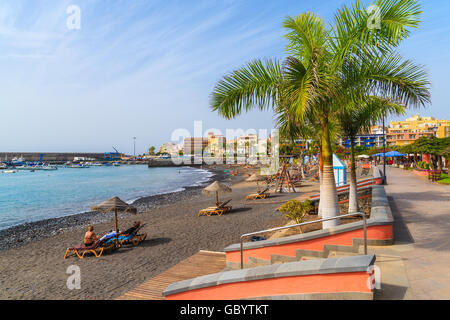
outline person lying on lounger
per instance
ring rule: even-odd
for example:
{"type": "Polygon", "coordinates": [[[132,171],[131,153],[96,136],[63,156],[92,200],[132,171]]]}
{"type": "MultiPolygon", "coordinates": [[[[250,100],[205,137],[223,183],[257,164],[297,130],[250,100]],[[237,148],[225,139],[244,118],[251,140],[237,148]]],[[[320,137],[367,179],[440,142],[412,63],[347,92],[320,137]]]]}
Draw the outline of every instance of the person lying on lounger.
{"type": "Polygon", "coordinates": [[[84,244],[87,248],[87,246],[91,246],[95,241],[99,240],[98,236],[92,231],[94,230],[93,226],[89,226],[88,229],[89,230],[85,233],[84,240],[84,244]]]}
{"type": "Polygon", "coordinates": [[[102,241],[105,241],[110,239],[111,238],[115,237],[117,234],[117,232],[111,230],[111,231],[107,233],[99,239],[102,241]]]}
{"type": "Polygon", "coordinates": [[[127,237],[128,236],[134,232],[138,227],[139,229],[139,227],[141,223],[140,221],[135,221],[133,226],[130,228],[122,232],[120,232],[120,235],[127,237]]]}

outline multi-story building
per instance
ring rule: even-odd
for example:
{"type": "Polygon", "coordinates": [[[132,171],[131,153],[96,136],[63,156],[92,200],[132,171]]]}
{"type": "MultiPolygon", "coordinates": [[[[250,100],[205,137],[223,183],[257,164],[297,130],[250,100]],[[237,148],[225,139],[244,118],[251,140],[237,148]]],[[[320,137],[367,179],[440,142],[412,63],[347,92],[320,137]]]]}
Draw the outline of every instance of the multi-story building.
{"type": "Polygon", "coordinates": [[[189,137],[191,138],[186,138],[184,139],[183,150],[183,154],[186,155],[201,155],[205,149],[208,145],[208,138],[200,137],[189,137]]]}
{"type": "Polygon", "coordinates": [[[398,146],[410,144],[422,137],[429,137],[433,136],[439,138],[450,137],[450,120],[438,120],[432,117],[422,117],[418,114],[403,121],[391,121],[387,133],[387,144],[390,145],[399,145],[398,146]]]}
{"type": "MultiPolygon", "coordinates": [[[[365,134],[357,135],[355,138],[355,146],[359,146],[368,148],[375,147],[379,147],[383,146],[383,135],[382,133],[380,134],[365,134]]],[[[347,148],[350,148],[351,144],[351,143],[350,139],[341,139],[340,142],[341,145],[347,148]]]]}
{"type": "Polygon", "coordinates": [[[180,154],[179,153],[183,148],[181,145],[170,142],[167,143],[162,145],[159,150],[160,153],[165,153],[176,156],[176,155],[180,154]]]}
{"type": "MultiPolygon", "coordinates": [[[[370,132],[371,134],[382,135],[383,133],[383,126],[379,125],[375,125],[371,127],[371,131],[370,132]]],[[[384,132],[387,132],[388,127],[384,127],[384,132]]]]}
{"type": "Polygon", "coordinates": [[[226,138],[222,135],[215,135],[212,133],[208,133],[208,145],[206,149],[207,152],[212,155],[216,156],[220,156],[224,154],[225,153],[226,145],[226,138]]]}
{"type": "Polygon", "coordinates": [[[237,138],[237,147],[236,151],[238,156],[256,156],[258,152],[258,138],[257,134],[250,134],[246,135],[243,135],[237,138]]]}

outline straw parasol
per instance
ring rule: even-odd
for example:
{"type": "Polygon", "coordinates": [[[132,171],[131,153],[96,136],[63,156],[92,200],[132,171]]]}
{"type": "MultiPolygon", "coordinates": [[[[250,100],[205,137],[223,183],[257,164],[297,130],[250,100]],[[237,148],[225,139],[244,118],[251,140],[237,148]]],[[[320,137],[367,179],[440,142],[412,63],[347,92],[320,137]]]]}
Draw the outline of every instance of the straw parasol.
{"type": "Polygon", "coordinates": [[[214,182],[202,190],[202,193],[206,194],[210,194],[215,193],[216,195],[216,204],[218,207],[219,203],[218,192],[232,192],[232,189],[226,185],[217,181],[216,181],[214,182]]]}
{"type": "Polygon", "coordinates": [[[246,179],[246,181],[251,182],[257,182],[257,190],[258,194],[260,192],[259,183],[261,181],[266,181],[267,179],[267,178],[261,175],[259,175],[255,173],[256,174],[251,175],[250,177],[246,179]]]}
{"type": "Polygon", "coordinates": [[[114,197],[109,199],[97,205],[90,207],[91,211],[102,212],[106,213],[113,212],[114,212],[115,216],[115,230],[117,233],[118,227],[118,221],[117,212],[126,212],[137,213],[137,209],[135,207],[128,204],[116,196],[114,197]]]}

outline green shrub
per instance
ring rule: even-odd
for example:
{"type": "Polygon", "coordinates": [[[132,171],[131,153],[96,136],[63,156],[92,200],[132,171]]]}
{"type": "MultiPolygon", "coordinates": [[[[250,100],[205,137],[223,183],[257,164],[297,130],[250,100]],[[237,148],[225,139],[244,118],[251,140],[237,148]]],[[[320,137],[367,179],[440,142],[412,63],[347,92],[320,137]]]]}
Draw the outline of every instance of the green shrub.
{"type": "Polygon", "coordinates": [[[311,200],[307,200],[303,202],[296,200],[290,200],[284,204],[280,207],[280,211],[288,218],[292,220],[297,224],[301,223],[303,222],[305,217],[310,211],[314,209],[314,207],[311,200]]]}
{"type": "Polygon", "coordinates": [[[426,170],[430,169],[430,164],[424,161],[420,161],[417,163],[417,167],[422,169],[426,169],[426,170]]]}

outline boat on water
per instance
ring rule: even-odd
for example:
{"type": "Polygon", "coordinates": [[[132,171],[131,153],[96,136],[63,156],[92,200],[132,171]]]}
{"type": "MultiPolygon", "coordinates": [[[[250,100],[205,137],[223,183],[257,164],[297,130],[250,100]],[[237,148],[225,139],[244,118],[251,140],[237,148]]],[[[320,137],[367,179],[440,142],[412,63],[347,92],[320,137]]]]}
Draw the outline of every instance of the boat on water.
{"type": "Polygon", "coordinates": [[[97,162],[98,163],[93,163],[89,165],[93,166],[102,166],[102,164],[97,162]]]}
{"type": "Polygon", "coordinates": [[[15,173],[18,171],[14,170],[3,170],[2,173],[15,173]]]}
{"type": "Polygon", "coordinates": [[[112,164],[115,166],[120,166],[121,165],[120,162],[116,162],[112,164]]]}
{"type": "Polygon", "coordinates": [[[38,170],[51,171],[59,169],[55,166],[47,165],[43,165],[45,166],[38,166],[33,169],[38,170]]]}
{"type": "Polygon", "coordinates": [[[41,163],[27,163],[25,164],[20,166],[16,166],[15,169],[18,170],[27,170],[31,171],[40,170],[48,171],[53,170],[57,170],[57,166],[41,163]]]}
{"type": "Polygon", "coordinates": [[[20,166],[16,166],[15,169],[18,170],[33,170],[37,169],[33,166],[26,165],[22,165],[20,166]]]}
{"type": "Polygon", "coordinates": [[[68,168],[87,168],[91,167],[89,165],[81,164],[73,164],[65,167],[68,168]]]}
{"type": "Polygon", "coordinates": [[[22,156],[18,158],[16,157],[12,159],[11,164],[14,166],[20,166],[24,165],[24,164],[26,160],[22,157],[22,156]]]}

